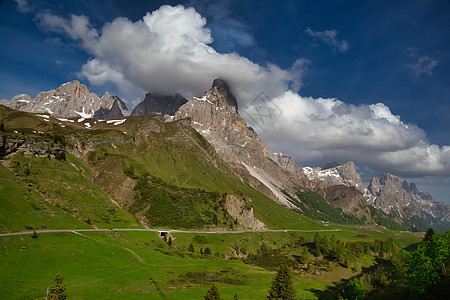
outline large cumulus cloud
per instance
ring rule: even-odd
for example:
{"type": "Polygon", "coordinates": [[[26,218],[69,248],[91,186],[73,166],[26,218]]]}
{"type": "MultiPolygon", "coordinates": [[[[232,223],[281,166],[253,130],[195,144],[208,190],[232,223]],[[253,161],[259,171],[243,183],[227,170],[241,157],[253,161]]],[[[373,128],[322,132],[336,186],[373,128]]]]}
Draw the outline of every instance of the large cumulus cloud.
{"type": "Polygon", "coordinates": [[[64,19],[48,12],[38,15],[38,22],[43,29],[66,34],[72,39],[81,41],[81,45],[92,57],[82,68],[80,75],[96,85],[100,85],[111,82],[118,86],[124,96],[132,97],[136,90],[165,94],[181,93],[186,97],[198,96],[208,89],[214,78],[220,77],[228,81],[237,97],[243,102],[249,101],[264,89],[276,96],[290,87],[301,88],[301,81],[304,71],[304,60],[297,60],[290,69],[286,70],[269,63],[263,67],[235,53],[221,54],[211,47],[212,39],[210,29],[206,27],[206,20],[193,8],[186,8],[180,5],[174,7],[166,5],[145,15],[141,21],[133,22],[126,18],[118,18],[104,25],[100,31],[92,27],[86,17],[72,15],[70,19],[64,19]]]}
{"type": "Polygon", "coordinates": [[[367,105],[348,105],[338,99],[330,99],[303,97],[292,91],[287,91],[282,95],[264,103],[264,106],[274,113],[265,113],[263,123],[257,118],[252,118],[255,112],[250,105],[244,108],[242,113],[249,116],[248,120],[257,120],[252,125],[265,136],[270,145],[274,145],[275,150],[293,154],[299,162],[313,164],[322,164],[331,160],[343,162],[351,160],[381,172],[388,171],[402,176],[450,175],[450,147],[429,144],[424,131],[416,126],[403,122],[399,116],[393,114],[387,106],[382,103],[367,105]]]}

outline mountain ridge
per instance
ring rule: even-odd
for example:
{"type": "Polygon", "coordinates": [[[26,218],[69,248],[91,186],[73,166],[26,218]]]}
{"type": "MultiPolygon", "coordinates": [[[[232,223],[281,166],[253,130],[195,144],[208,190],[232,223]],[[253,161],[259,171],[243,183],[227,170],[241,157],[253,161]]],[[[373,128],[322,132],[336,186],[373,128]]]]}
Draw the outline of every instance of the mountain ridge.
{"type": "Polygon", "coordinates": [[[11,100],[1,99],[0,104],[19,110],[34,113],[49,113],[57,117],[65,118],[78,117],[92,117],[98,109],[110,110],[116,101],[123,103],[123,107],[119,106],[122,111],[122,115],[126,115],[125,111],[126,109],[125,103],[116,96],[112,96],[107,92],[100,98],[94,93],[89,92],[86,86],[75,80],[63,84],[56,89],[39,93],[33,100],[29,95],[21,94],[14,97],[11,100]]]}

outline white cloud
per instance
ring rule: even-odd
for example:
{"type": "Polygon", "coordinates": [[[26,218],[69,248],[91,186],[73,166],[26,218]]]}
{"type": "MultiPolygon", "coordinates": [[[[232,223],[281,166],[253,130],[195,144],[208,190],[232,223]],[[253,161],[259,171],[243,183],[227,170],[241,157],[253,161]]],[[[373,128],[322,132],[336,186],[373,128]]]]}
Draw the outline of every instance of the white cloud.
{"type": "Polygon", "coordinates": [[[339,41],[337,38],[338,31],[334,29],[330,30],[320,31],[316,31],[310,30],[312,29],[308,27],[305,29],[305,33],[310,36],[316,38],[326,44],[331,46],[336,50],[337,50],[342,53],[346,52],[349,48],[349,46],[346,40],[339,41]]]}
{"type": "Polygon", "coordinates": [[[92,45],[98,41],[98,33],[96,29],[90,26],[89,19],[85,16],[81,16],[71,15],[71,18],[68,20],[58,16],[48,13],[39,13],[37,16],[38,24],[45,30],[50,30],[59,33],[65,33],[71,38],[75,40],[82,40],[83,46],[86,50],[92,50],[92,45]]]}
{"type": "Polygon", "coordinates": [[[412,76],[418,78],[421,74],[425,74],[430,76],[433,75],[433,69],[437,66],[438,62],[438,60],[432,58],[426,55],[421,56],[417,56],[417,54],[413,53],[410,55],[415,59],[415,63],[406,65],[410,70],[412,76]]]}
{"type": "Polygon", "coordinates": [[[125,97],[132,96],[129,92],[134,87],[142,90],[165,94],[181,93],[186,97],[198,96],[209,88],[214,78],[220,77],[228,81],[237,97],[244,103],[249,102],[263,90],[274,96],[281,94],[290,87],[297,89],[301,88],[306,60],[297,60],[291,69],[285,70],[267,62],[267,67],[253,63],[246,58],[234,53],[221,54],[211,47],[212,39],[210,29],[206,27],[206,20],[192,8],[186,8],[180,5],[174,7],[165,5],[151,13],[147,13],[142,20],[133,22],[126,18],[118,18],[107,24],[99,31],[91,26],[86,16],[73,16],[68,20],[48,13],[37,16],[41,28],[65,34],[75,40],[80,41],[84,50],[94,57],[82,67],[80,75],[86,78],[93,84],[103,84],[108,81],[116,84],[125,97]]]}
{"type": "MultiPolygon", "coordinates": [[[[207,2],[205,10],[208,16],[208,26],[214,34],[214,42],[217,47],[223,51],[229,51],[241,48],[246,48],[255,46],[255,41],[252,35],[248,31],[247,26],[242,22],[234,17],[230,11],[226,6],[225,0],[220,2],[207,2]]],[[[196,7],[200,7],[197,4],[196,7]]]]}
{"type": "MultiPolygon", "coordinates": [[[[394,115],[387,106],[381,103],[370,105],[348,105],[338,99],[314,99],[310,97],[303,97],[292,91],[288,91],[281,96],[272,99],[270,104],[264,104],[268,107],[276,107],[281,113],[265,114],[267,120],[263,123],[253,124],[258,132],[265,137],[270,146],[276,151],[281,151],[295,156],[298,162],[316,165],[322,165],[329,161],[337,161],[344,162],[352,160],[359,164],[381,172],[388,171],[398,175],[450,175],[450,146],[441,147],[429,144],[424,131],[416,126],[402,122],[399,116],[394,115]]],[[[248,107],[243,113],[252,112],[248,107]]]]}
{"type": "Polygon", "coordinates": [[[16,2],[17,6],[17,10],[22,13],[26,13],[32,10],[32,9],[27,0],[13,0],[16,2]]]}

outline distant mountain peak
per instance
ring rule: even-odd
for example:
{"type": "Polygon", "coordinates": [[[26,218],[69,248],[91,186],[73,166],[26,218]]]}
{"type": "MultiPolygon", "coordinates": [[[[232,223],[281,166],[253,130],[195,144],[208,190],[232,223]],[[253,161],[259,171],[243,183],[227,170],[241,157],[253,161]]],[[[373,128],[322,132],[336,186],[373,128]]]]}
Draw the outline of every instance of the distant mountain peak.
{"type": "Polygon", "coordinates": [[[173,116],[180,106],[188,101],[182,95],[178,93],[174,95],[156,95],[149,92],[145,96],[144,100],[137,105],[132,111],[131,115],[147,115],[154,114],[169,115],[173,116]]]}
{"type": "Polygon", "coordinates": [[[385,172],[380,178],[373,177],[365,192],[365,197],[368,202],[377,208],[381,209],[387,213],[396,212],[400,217],[408,219],[417,216],[425,219],[432,224],[433,220],[429,216],[442,220],[446,220],[450,219],[450,206],[437,202],[427,193],[419,192],[415,183],[408,184],[406,180],[402,181],[396,176],[385,172]]]}
{"type": "MultiPolygon", "coordinates": [[[[99,109],[106,110],[110,110],[113,106],[116,96],[112,96],[107,92],[100,99],[95,93],[91,93],[85,85],[76,80],[74,80],[63,84],[55,90],[55,89],[46,92],[42,92],[37,95],[35,99],[31,99],[28,95],[22,94],[16,96],[9,100],[1,100],[0,104],[19,110],[34,113],[49,113],[56,117],[68,118],[81,116],[86,117],[92,117],[99,109]]],[[[123,101],[121,107],[125,107],[123,101]]]]}

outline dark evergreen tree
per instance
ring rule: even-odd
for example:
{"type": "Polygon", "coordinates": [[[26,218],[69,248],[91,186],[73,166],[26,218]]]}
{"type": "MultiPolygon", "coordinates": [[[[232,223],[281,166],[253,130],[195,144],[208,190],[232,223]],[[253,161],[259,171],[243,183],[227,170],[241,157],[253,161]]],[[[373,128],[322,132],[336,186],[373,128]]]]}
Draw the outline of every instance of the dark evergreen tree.
{"type": "Polygon", "coordinates": [[[59,272],[54,280],[56,284],[55,285],[55,286],[49,288],[48,291],[47,299],[50,300],[65,300],[67,297],[66,292],[66,288],[63,284],[63,278],[59,272]]]}
{"type": "Polygon", "coordinates": [[[193,244],[191,243],[188,248],[188,251],[191,252],[195,252],[193,244]]]}
{"type": "Polygon", "coordinates": [[[171,247],[173,243],[172,238],[173,237],[169,237],[167,244],[170,248],[171,247]]]}
{"type": "Polygon", "coordinates": [[[214,283],[207,292],[205,296],[204,295],[204,300],[222,300],[223,298],[221,297],[217,287],[214,283]]]}
{"type": "Polygon", "coordinates": [[[287,300],[295,298],[295,292],[291,272],[289,268],[286,264],[282,264],[279,268],[275,277],[272,282],[271,288],[267,297],[267,299],[280,299],[287,300]]]}
{"type": "Polygon", "coordinates": [[[429,228],[426,233],[425,238],[424,236],[424,241],[427,241],[431,239],[434,234],[434,230],[431,228],[429,228]]]}
{"type": "Polygon", "coordinates": [[[344,299],[361,300],[365,297],[364,293],[364,289],[361,283],[358,279],[354,278],[348,282],[344,285],[342,290],[341,295],[344,299]]]}
{"type": "Polygon", "coordinates": [[[3,123],[1,123],[0,126],[0,130],[1,132],[5,132],[5,128],[3,123]]]}

